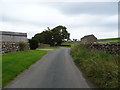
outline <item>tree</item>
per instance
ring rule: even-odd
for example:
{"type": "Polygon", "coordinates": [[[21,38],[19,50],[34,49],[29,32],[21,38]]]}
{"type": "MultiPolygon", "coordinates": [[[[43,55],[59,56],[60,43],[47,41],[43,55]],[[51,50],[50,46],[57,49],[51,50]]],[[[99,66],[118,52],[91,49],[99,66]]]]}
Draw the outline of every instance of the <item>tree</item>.
{"type": "Polygon", "coordinates": [[[76,40],[78,39],[73,39],[74,42],[78,41],[76,40]]]}
{"type": "Polygon", "coordinates": [[[59,26],[56,27],[50,30],[49,26],[47,29],[49,30],[46,30],[40,33],[36,34],[33,38],[37,39],[37,41],[38,39],[40,43],[49,44],[52,46],[58,45],[62,45],[60,44],[66,40],[64,39],[69,40],[70,34],[71,33],[68,33],[66,29],[68,29],[64,26],[59,25],[59,26]]]}

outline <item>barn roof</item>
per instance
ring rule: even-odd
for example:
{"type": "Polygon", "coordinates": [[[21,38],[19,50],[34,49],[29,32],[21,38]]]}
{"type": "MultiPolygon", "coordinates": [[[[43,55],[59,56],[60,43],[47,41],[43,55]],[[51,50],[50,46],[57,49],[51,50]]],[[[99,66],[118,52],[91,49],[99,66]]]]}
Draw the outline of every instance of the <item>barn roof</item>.
{"type": "Polygon", "coordinates": [[[22,36],[27,37],[27,33],[16,32],[4,31],[0,31],[0,35],[7,35],[18,36],[22,36]]]}
{"type": "Polygon", "coordinates": [[[81,38],[82,39],[90,37],[93,37],[97,39],[92,33],[91,35],[87,35],[81,38]]]}

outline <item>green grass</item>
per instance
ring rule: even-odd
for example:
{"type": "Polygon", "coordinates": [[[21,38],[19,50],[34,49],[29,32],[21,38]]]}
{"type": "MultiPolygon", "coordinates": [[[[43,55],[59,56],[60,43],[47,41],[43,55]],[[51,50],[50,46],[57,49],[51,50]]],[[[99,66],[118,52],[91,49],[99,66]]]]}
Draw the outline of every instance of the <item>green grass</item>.
{"type": "Polygon", "coordinates": [[[100,40],[109,40],[120,39],[120,37],[116,38],[111,38],[99,39],[100,40]]]}
{"type": "Polygon", "coordinates": [[[56,49],[60,47],[57,46],[53,46],[49,47],[39,48],[40,49],[56,49]]]}
{"type": "Polygon", "coordinates": [[[13,53],[9,53],[2,55],[2,66],[3,64],[2,71],[3,69],[2,76],[2,82],[3,86],[7,84],[9,82],[21,72],[26,69],[32,64],[36,62],[38,60],[47,53],[45,52],[47,51],[33,50],[30,50],[26,51],[13,53]]]}
{"type": "Polygon", "coordinates": [[[103,43],[109,43],[120,42],[120,38],[108,38],[106,39],[98,39],[98,42],[103,43]]]}
{"type": "Polygon", "coordinates": [[[120,60],[120,56],[116,55],[112,55],[103,51],[94,50],[94,51],[87,48],[86,46],[82,45],[77,45],[71,48],[71,55],[79,67],[83,72],[84,73],[90,78],[90,80],[94,82],[98,87],[103,88],[118,88],[118,60],[120,60]]]}

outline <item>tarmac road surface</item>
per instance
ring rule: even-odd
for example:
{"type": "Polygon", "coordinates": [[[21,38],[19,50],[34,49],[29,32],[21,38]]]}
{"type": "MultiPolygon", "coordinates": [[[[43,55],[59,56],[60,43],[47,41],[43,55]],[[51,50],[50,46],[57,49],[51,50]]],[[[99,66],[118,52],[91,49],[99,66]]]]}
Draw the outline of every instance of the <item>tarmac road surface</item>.
{"type": "Polygon", "coordinates": [[[69,54],[70,49],[69,48],[61,47],[61,48],[49,51],[43,58],[39,60],[34,64],[29,67],[31,68],[29,68],[16,77],[13,81],[8,84],[5,88],[90,88],[90,84],[89,86],[87,80],[83,77],[81,72],[80,71],[76,66],[73,61],[73,60],[69,54]]]}

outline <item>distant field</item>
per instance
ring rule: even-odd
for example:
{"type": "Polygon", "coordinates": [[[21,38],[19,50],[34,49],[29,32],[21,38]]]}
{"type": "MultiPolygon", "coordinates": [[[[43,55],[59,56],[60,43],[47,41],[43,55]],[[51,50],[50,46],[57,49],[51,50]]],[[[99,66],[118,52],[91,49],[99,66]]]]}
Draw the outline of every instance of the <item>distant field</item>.
{"type": "Polygon", "coordinates": [[[50,46],[50,47],[38,48],[41,49],[56,49],[60,47],[58,46],[50,46]]]}
{"type": "Polygon", "coordinates": [[[120,42],[120,40],[108,40],[104,41],[100,41],[98,42],[105,43],[109,43],[116,42],[120,42]]]}
{"type": "Polygon", "coordinates": [[[72,45],[80,43],[80,41],[75,41],[77,42],[65,42],[61,44],[63,45],[72,45]]]}
{"type": "Polygon", "coordinates": [[[98,42],[103,43],[109,43],[116,42],[120,42],[120,38],[110,38],[106,39],[99,39],[98,42]]]}
{"type": "MultiPolygon", "coordinates": [[[[98,39],[98,42],[101,43],[107,43],[120,42],[120,38],[108,38],[106,39],[98,39]]],[[[64,45],[72,45],[70,46],[80,43],[80,41],[75,41],[77,42],[70,41],[72,42],[65,42],[61,44],[64,45]]]]}
{"type": "Polygon", "coordinates": [[[115,40],[119,39],[120,39],[120,38],[107,38],[105,39],[98,39],[101,40],[114,40],[117,39],[115,40]]]}
{"type": "Polygon", "coordinates": [[[9,82],[21,72],[26,69],[32,64],[36,62],[38,60],[47,53],[45,52],[47,51],[33,50],[27,50],[29,51],[17,52],[13,53],[9,53],[2,55],[2,66],[3,64],[2,71],[3,71],[2,74],[2,84],[3,86],[7,84],[9,82]]]}

